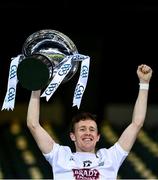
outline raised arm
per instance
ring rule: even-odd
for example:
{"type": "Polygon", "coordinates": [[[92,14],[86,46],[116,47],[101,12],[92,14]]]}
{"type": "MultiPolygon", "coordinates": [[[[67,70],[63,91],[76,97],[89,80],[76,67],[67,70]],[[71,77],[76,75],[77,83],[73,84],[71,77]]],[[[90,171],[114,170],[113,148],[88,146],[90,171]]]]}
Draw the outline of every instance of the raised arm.
{"type": "Polygon", "coordinates": [[[43,153],[48,153],[52,150],[54,142],[54,140],[50,136],[40,124],[39,122],[40,108],[40,95],[41,91],[40,90],[38,91],[32,91],[28,108],[27,117],[27,127],[28,127],[36,142],[38,146],[43,153]]]}
{"type": "Polygon", "coordinates": [[[147,106],[148,92],[148,88],[149,84],[152,74],[152,69],[148,66],[143,64],[143,65],[138,66],[137,71],[137,75],[139,79],[140,85],[140,86],[137,99],[135,104],[133,112],[132,121],[130,125],[125,129],[118,141],[118,142],[124,150],[128,151],[128,153],[131,149],[134,143],[141,128],[143,126],[146,115],[147,106]]]}

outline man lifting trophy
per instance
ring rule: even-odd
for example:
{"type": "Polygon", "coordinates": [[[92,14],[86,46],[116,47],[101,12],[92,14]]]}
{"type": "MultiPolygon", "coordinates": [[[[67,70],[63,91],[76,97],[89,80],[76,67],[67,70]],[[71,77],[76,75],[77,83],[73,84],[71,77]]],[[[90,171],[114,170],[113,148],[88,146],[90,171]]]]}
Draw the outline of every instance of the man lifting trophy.
{"type": "Polygon", "coordinates": [[[81,100],[87,84],[89,69],[90,60],[89,56],[86,56],[78,53],[78,51],[75,45],[69,37],[62,33],[58,31],[49,29],[44,29],[46,30],[41,30],[34,33],[29,36],[24,43],[22,49],[22,53],[16,57],[12,58],[9,71],[8,83],[6,95],[3,103],[2,110],[6,109],[9,110],[9,109],[13,110],[14,109],[16,93],[16,87],[19,82],[23,88],[33,91],[36,90],[41,90],[45,89],[40,97],[46,97],[47,102],[60,85],[70,80],[77,71],[79,66],[79,62],[81,62],[80,74],[74,93],[73,102],[73,106],[80,107],[81,100]]]}

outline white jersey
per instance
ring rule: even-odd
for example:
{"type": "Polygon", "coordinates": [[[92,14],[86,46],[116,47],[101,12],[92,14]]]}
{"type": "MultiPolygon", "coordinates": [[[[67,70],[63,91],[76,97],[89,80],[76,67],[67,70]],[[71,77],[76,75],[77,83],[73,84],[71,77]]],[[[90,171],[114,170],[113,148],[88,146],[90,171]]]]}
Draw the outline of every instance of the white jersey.
{"type": "Polygon", "coordinates": [[[111,179],[113,180],[117,178],[117,175],[119,168],[124,160],[127,156],[128,152],[124,151],[118,143],[116,143],[108,149],[104,148],[99,149],[96,153],[97,154],[92,153],[80,152],[72,153],[71,149],[67,146],[62,146],[58,144],[55,143],[51,152],[47,154],[43,154],[47,161],[49,162],[52,167],[53,174],[54,180],[102,180],[111,179]]]}

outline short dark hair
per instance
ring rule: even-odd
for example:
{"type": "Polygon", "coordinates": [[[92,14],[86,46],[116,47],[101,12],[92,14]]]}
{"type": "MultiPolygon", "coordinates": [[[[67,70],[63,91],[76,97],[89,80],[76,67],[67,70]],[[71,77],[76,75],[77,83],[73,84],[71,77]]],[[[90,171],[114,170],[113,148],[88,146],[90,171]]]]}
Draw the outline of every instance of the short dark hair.
{"type": "MultiPolygon", "coordinates": [[[[89,119],[95,121],[97,125],[97,116],[96,115],[89,112],[80,112],[74,115],[70,124],[70,132],[74,132],[74,130],[75,124],[82,120],[84,121],[85,120],[89,119]]],[[[98,129],[98,134],[100,131],[99,130],[99,126],[98,129]]]]}

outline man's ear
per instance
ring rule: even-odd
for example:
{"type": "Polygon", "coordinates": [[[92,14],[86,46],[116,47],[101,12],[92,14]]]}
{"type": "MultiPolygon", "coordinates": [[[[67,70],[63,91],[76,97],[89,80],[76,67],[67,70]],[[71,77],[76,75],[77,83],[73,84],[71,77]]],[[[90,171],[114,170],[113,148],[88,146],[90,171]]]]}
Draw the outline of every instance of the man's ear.
{"type": "Polygon", "coordinates": [[[76,139],[74,133],[70,132],[70,137],[72,141],[76,141],[76,139]]]}
{"type": "Polygon", "coordinates": [[[100,134],[98,134],[98,138],[97,143],[100,139],[100,134]]]}

